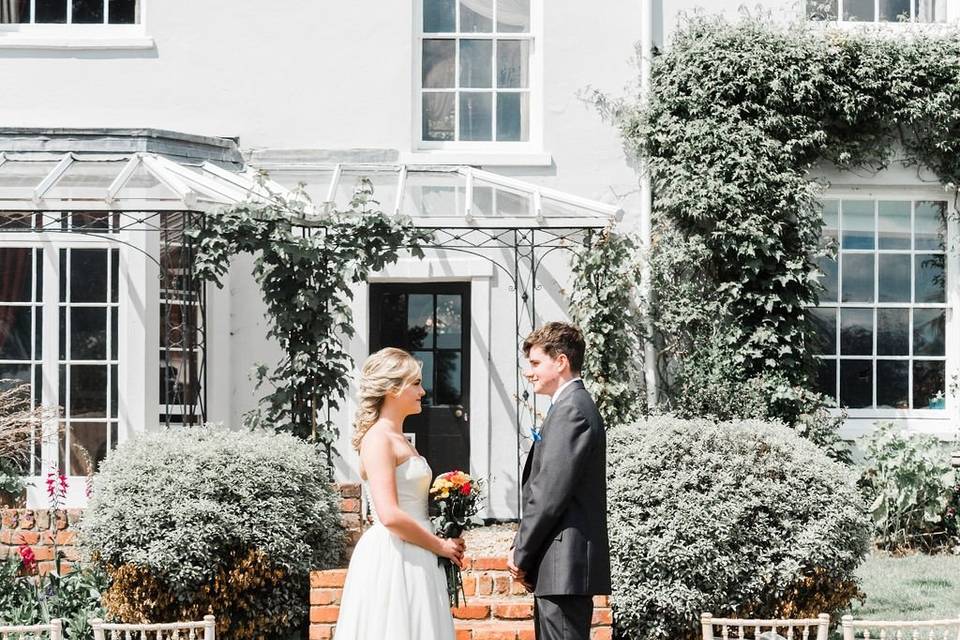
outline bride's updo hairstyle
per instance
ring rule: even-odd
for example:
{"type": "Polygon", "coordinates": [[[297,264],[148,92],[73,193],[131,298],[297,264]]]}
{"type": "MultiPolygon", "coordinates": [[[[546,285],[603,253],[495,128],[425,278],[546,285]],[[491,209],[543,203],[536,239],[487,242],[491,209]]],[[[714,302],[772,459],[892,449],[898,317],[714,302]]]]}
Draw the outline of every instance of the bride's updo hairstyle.
{"type": "Polygon", "coordinates": [[[362,367],[357,392],[358,407],[354,419],[354,434],[352,440],[353,447],[359,451],[362,439],[371,426],[378,420],[387,393],[400,393],[421,374],[421,365],[412,355],[401,349],[388,347],[374,353],[369,356],[362,367]]]}

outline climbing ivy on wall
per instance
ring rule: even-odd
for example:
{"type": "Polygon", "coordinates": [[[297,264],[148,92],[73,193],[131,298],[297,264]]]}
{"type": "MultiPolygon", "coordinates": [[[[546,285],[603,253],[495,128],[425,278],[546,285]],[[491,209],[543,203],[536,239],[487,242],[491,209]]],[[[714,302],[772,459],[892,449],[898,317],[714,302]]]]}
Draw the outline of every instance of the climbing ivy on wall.
{"type": "Polygon", "coordinates": [[[346,211],[331,211],[310,219],[308,227],[303,225],[305,201],[274,195],[270,202],[248,201],[204,218],[203,224],[189,231],[197,246],[196,268],[198,276],[220,286],[234,256],[245,252],[255,256],[253,274],[260,287],[267,310],[268,337],[277,341],[284,355],[272,369],[260,364],[257,370],[257,386],[270,388],[257,409],[246,416],[247,423],[286,431],[331,446],[338,434],[337,426],[327,418],[326,409],[336,409],[345,395],[354,363],[344,347],[345,340],[355,335],[350,304],[353,286],[366,280],[368,274],[396,261],[402,248],[421,258],[421,247],[431,234],[414,226],[408,217],[384,214],[378,209],[370,180],[361,179],[346,211]]]}
{"type": "Polygon", "coordinates": [[[782,403],[775,416],[792,422],[810,399],[798,391],[810,387],[815,346],[804,308],[817,302],[819,287],[815,259],[836,249],[821,245],[819,199],[824,185],[816,181],[817,163],[832,163],[841,169],[881,170],[897,157],[933,171],[950,190],[960,183],[960,39],[955,32],[857,31],[795,25],[782,27],[765,18],[744,17],[734,21],[696,15],[681,26],[667,50],[653,59],[650,100],[645,108],[635,99],[612,100],[597,95],[597,104],[616,123],[628,148],[648,160],[654,188],[653,289],[657,298],[652,308],[662,355],[661,368],[671,406],[682,409],[697,405],[700,413],[738,406],[743,385],[710,384],[710,380],[759,381],[765,397],[782,403]],[[703,397],[704,388],[716,397],[703,397]]]}

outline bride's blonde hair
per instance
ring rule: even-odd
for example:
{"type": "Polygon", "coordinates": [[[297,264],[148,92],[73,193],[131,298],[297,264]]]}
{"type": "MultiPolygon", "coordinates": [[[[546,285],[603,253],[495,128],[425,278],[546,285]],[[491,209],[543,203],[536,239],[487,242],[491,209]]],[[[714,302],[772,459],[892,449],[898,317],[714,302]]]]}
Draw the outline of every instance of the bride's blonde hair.
{"type": "Polygon", "coordinates": [[[357,396],[358,406],[354,420],[354,432],[352,440],[353,447],[359,451],[361,442],[366,433],[378,419],[386,396],[390,392],[400,393],[421,374],[421,364],[409,353],[401,349],[389,347],[371,354],[364,363],[359,379],[357,396]]]}

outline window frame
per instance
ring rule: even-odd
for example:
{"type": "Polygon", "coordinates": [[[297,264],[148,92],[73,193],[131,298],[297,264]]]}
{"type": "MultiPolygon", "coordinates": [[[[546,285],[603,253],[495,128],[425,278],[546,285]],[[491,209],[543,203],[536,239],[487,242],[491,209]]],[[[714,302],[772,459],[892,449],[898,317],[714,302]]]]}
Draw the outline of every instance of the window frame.
{"type": "MultiPolygon", "coordinates": [[[[412,93],[412,151],[435,155],[439,152],[454,152],[461,156],[465,153],[528,154],[539,154],[543,149],[542,64],[542,0],[530,0],[530,33],[465,33],[461,32],[427,33],[423,32],[423,10],[424,0],[414,0],[414,31],[412,93]],[[424,140],[422,122],[424,89],[422,85],[423,40],[428,39],[452,39],[457,43],[465,36],[475,39],[504,39],[523,40],[529,42],[529,85],[527,91],[529,106],[528,141],[522,141],[438,141],[424,140]]],[[[492,136],[496,135],[496,104],[492,108],[492,136]]],[[[454,69],[455,77],[459,78],[459,46],[454,69]]],[[[461,94],[461,88],[455,87],[452,91],[457,97],[461,94]]],[[[499,89],[493,87],[488,91],[495,95],[499,89]]],[[[458,117],[458,111],[455,105],[455,122],[458,117]]],[[[495,66],[492,73],[496,76],[495,66]]],[[[479,92],[488,92],[482,88],[479,92]]]]}
{"type": "MultiPolygon", "coordinates": [[[[0,49],[74,50],[124,49],[128,50],[151,49],[155,46],[154,38],[149,37],[147,27],[149,0],[140,0],[140,21],[134,24],[82,23],[14,23],[0,24],[0,49]]],[[[68,2],[68,18],[72,12],[72,2],[68,2]]]]}
{"type": "MultiPolygon", "coordinates": [[[[880,20],[879,0],[874,0],[874,11],[875,19],[869,21],[847,20],[843,18],[843,3],[847,0],[837,0],[837,20],[821,20],[808,17],[807,8],[811,0],[805,0],[802,6],[802,19],[809,23],[822,23],[832,25],[838,25],[849,28],[869,26],[885,28],[917,28],[918,26],[926,28],[933,28],[945,26],[959,19],[957,0],[938,0],[945,3],[945,17],[943,21],[923,22],[918,21],[914,18],[905,21],[889,20],[880,20]]],[[[915,0],[910,0],[911,14],[915,12],[915,0]]]]}
{"type": "MultiPolygon", "coordinates": [[[[834,354],[826,357],[837,362],[835,389],[839,400],[839,363],[841,359],[871,361],[873,366],[872,395],[875,404],[877,395],[876,364],[878,360],[904,360],[910,362],[910,377],[912,381],[912,361],[917,360],[944,360],[945,409],[844,408],[840,407],[833,410],[837,414],[844,410],[850,419],[894,420],[913,419],[937,421],[955,421],[960,414],[960,399],[953,382],[960,373],[960,337],[954,335],[960,327],[956,308],[960,298],[959,266],[956,243],[958,228],[955,218],[957,211],[951,197],[938,189],[908,188],[874,189],[840,188],[829,188],[821,196],[822,200],[856,200],[873,202],[894,200],[911,201],[911,212],[917,201],[937,201],[947,203],[947,220],[945,246],[946,276],[945,299],[943,303],[888,303],[875,300],[871,303],[857,302],[842,302],[839,289],[842,276],[842,268],[838,262],[838,300],[809,308],[869,308],[874,310],[874,320],[877,308],[904,308],[910,310],[910,351],[912,351],[913,309],[933,308],[945,310],[945,334],[944,356],[876,356],[877,329],[874,322],[872,354],[868,356],[841,356],[837,341],[834,354]]],[[[913,249],[914,219],[911,215],[911,246],[909,250],[881,250],[885,253],[900,253],[912,255],[926,251],[913,249]]],[[[846,250],[846,252],[880,255],[881,251],[876,243],[873,250],[846,250]]],[[[879,285],[879,260],[874,259],[874,291],[879,285]]],[[[836,317],[836,338],[839,342],[840,321],[838,310],[836,317]]],[[[842,221],[838,232],[838,256],[842,249],[839,244],[842,240],[842,221]]],[[[877,218],[875,209],[874,228],[876,233],[877,218]]],[[[916,283],[911,280],[911,292],[916,283]]]]}

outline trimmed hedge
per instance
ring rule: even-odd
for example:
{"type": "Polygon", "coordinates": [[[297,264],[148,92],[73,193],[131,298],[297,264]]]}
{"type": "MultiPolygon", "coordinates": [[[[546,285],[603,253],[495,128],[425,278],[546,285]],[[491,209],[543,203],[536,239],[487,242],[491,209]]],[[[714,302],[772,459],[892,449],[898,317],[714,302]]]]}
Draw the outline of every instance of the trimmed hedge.
{"type": "Polygon", "coordinates": [[[868,552],[870,528],[852,470],[828,458],[821,449],[784,426],[753,421],[719,423],[701,419],[685,420],[662,416],[610,431],[608,461],[608,507],[613,567],[615,624],[621,637],[632,639],[667,638],[677,640],[698,638],[700,613],[746,617],[791,617],[840,612],[860,593],[854,571],[868,552]]]}

